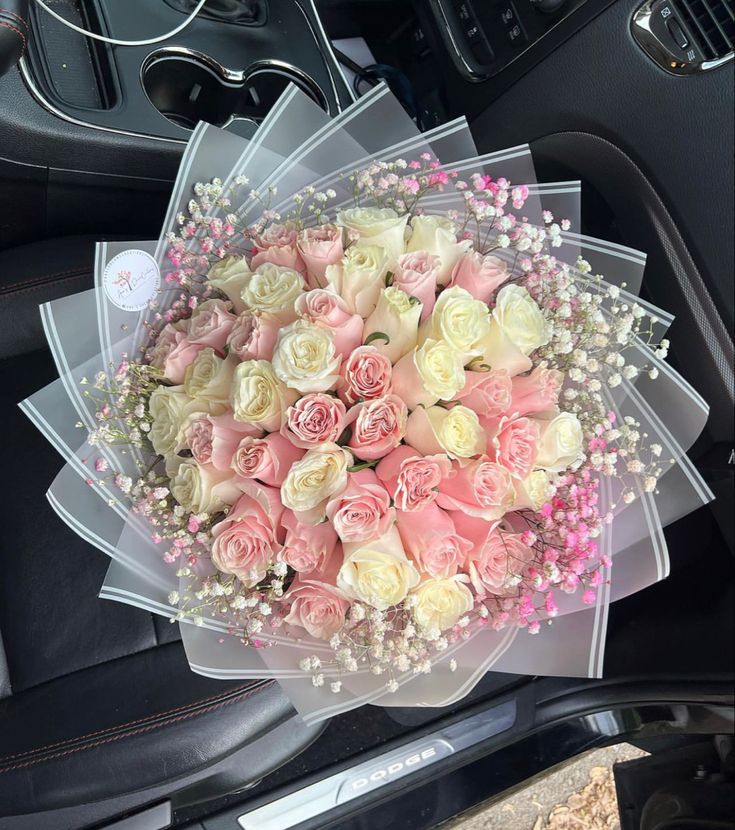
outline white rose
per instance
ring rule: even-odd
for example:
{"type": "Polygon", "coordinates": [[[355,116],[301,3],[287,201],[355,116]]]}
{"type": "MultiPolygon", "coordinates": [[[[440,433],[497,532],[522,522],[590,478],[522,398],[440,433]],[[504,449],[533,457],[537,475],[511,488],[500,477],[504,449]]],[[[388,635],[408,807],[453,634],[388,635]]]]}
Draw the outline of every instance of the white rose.
{"type": "Polygon", "coordinates": [[[292,465],[281,487],[281,499],[283,504],[297,513],[300,521],[315,525],[326,517],[326,505],[331,496],[342,491],[346,486],[348,478],[347,468],[353,463],[352,455],[346,450],[334,443],[326,442],[307,451],[303,458],[292,465]]]}
{"type": "Polygon", "coordinates": [[[365,322],[363,333],[363,343],[372,333],[383,333],[390,339],[387,343],[381,338],[372,339],[371,344],[395,364],[402,357],[416,347],[419,322],[423,306],[398,287],[392,286],[382,290],[375,309],[365,322]]]}
{"type": "Polygon", "coordinates": [[[262,263],[248,278],[241,295],[246,307],[253,310],[267,313],[277,318],[281,323],[286,324],[294,321],[297,317],[294,306],[296,300],[304,290],[305,286],[304,279],[297,271],[270,263],[262,263]]]}
{"type": "Polygon", "coordinates": [[[232,473],[218,471],[209,465],[202,466],[192,459],[187,459],[167,468],[171,478],[170,490],[174,498],[186,511],[198,514],[219,512],[224,506],[233,504],[243,493],[235,486],[232,473]]]}
{"type": "Polygon", "coordinates": [[[407,558],[397,529],[393,526],[384,536],[368,542],[349,543],[344,545],[344,562],[337,576],[337,586],[349,597],[355,599],[381,611],[401,603],[420,580],[420,576],[415,567],[407,558]]]}
{"type": "Polygon", "coordinates": [[[483,350],[482,361],[495,369],[507,369],[512,376],[527,371],[533,366],[528,356],[532,351],[549,342],[550,336],[549,326],[540,308],[525,288],[515,284],[508,284],[498,292],[495,308],[492,313],[489,332],[482,344],[483,350]]]}
{"type": "Polygon", "coordinates": [[[399,256],[405,252],[405,236],[408,213],[400,216],[394,209],[371,207],[369,208],[354,208],[338,212],[336,224],[355,232],[359,235],[357,246],[380,246],[384,248],[390,265],[394,265],[399,256]]]}
{"type": "Polygon", "coordinates": [[[537,511],[552,498],[555,491],[554,487],[550,482],[548,473],[543,470],[539,469],[531,472],[527,478],[523,481],[521,489],[525,491],[527,504],[519,505],[513,504],[513,510],[523,509],[525,507],[530,507],[537,511]]]}
{"type": "Polygon", "coordinates": [[[216,263],[208,272],[207,279],[210,285],[224,294],[233,304],[236,313],[241,313],[246,307],[241,295],[248,282],[251,272],[246,260],[240,256],[228,256],[216,263]]]}
{"type": "Polygon", "coordinates": [[[490,329],[490,316],[487,304],[474,298],[470,293],[461,287],[455,286],[441,292],[430,317],[422,324],[419,337],[421,341],[430,338],[436,340],[444,340],[454,349],[462,354],[465,363],[472,358],[482,354],[482,344],[490,329]]]}
{"type": "Polygon", "coordinates": [[[583,446],[584,437],[580,422],[573,413],[561,413],[549,422],[538,421],[542,429],[538,453],[534,466],[551,472],[561,472],[578,465],[584,457],[583,446]]]}
{"type": "Polygon", "coordinates": [[[326,269],[325,276],[335,293],[339,294],[345,302],[349,310],[365,318],[369,316],[375,308],[381,291],[385,286],[385,279],[388,267],[385,249],[378,246],[366,246],[358,247],[353,245],[347,251],[341,262],[326,269]]]}
{"type": "Polygon", "coordinates": [[[419,406],[431,406],[439,400],[450,401],[465,384],[465,376],[461,355],[442,340],[437,341],[429,339],[413,351],[405,355],[394,367],[392,377],[393,392],[404,400],[409,410],[419,406]]]}
{"type": "Polygon", "coordinates": [[[297,390],[302,394],[314,392],[324,392],[335,387],[339,377],[340,356],[336,354],[333,333],[327,329],[304,320],[299,320],[280,330],[272,361],[273,368],[277,376],[289,387],[297,390]]]}
{"type": "Polygon", "coordinates": [[[460,404],[448,409],[438,406],[416,409],[410,415],[407,422],[405,442],[425,456],[444,452],[454,459],[474,457],[485,453],[487,446],[487,435],[474,411],[460,404]]]}
{"type": "Polygon", "coordinates": [[[438,215],[417,215],[411,221],[412,233],[407,244],[407,252],[424,251],[439,258],[441,264],[437,274],[437,284],[446,285],[449,281],[453,269],[460,257],[471,249],[472,243],[468,240],[458,242],[456,235],[456,225],[446,217],[438,215]]]}
{"type": "Polygon", "coordinates": [[[411,594],[415,602],[412,612],[417,626],[423,631],[437,630],[444,631],[455,625],[461,617],[471,611],[474,603],[472,594],[466,585],[454,578],[434,578],[422,582],[411,594]]]}
{"type": "Polygon", "coordinates": [[[234,358],[220,358],[212,348],[206,348],[199,352],[193,363],[188,366],[185,373],[184,390],[190,398],[224,404],[228,402],[233,376],[237,362],[234,358]]]}
{"type": "Polygon", "coordinates": [[[182,427],[187,411],[187,407],[191,400],[183,390],[183,387],[170,387],[160,386],[152,393],[149,400],[148,411],[152,421],[151,428],[148,435],[156,453],[165,457],[174,454],[179,448],[182,427]]]}
{"type": "Polygon", "coordinates": [[[230,401],[233,411],[233,416],[237,421],[254,424],[269,432],[279,430],[286,410],[298,397],[297,393],[288,389],[275,374],[269,361],[251,360],[240,363],[235,369],[230,390],[230,401]]]}

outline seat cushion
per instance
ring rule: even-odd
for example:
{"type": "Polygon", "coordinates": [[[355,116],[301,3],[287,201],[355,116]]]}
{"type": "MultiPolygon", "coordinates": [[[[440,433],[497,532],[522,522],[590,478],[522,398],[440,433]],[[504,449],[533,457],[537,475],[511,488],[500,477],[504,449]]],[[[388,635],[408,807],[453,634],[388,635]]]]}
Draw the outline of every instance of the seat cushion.
{"type": "Polygon", "coordinates": [[[43,302],[90,288],[93,283],[92,268],[97,239],[92,236],[54,238],[20,246],[0,252],[0,357],[18,355],[46,347],[38,307],[43,302]]]}
{"type": "MultiPolygon", "coordinates": [[[[215,681],[190,671],[175,625],[135,608],[97,598],[109,560],[67,528],[49,507],[44,493],[64,462],[15,404],[57,376],[50,354],[43,348],[17,354],[12,332],[3,331],[5,356],[0,361],[0,410],[4,427],[3,498],[0,502],[0,828],[82,827],[171,792],[183,793],[196,784],[198,798],[214,797],[243,786],[290,759],[321,731],[304,725],[277,684],[269,681],[215,681]],[[280,737],[274,743],[266,739],[275,729],[280,737]]],[[[75,274],[43,283],[41,291],[25,291],[37,284],[39,270],[23,271],[22,264],[42,260],[36,251],[12,257],[13,273],[5,266],[6,253],[0,254],[0,288],[12,286],[14,311],[9,312],[0,296],[0,315],[32,321],[38,301],[90,285],[93,247],[83,239],[68,261],[57,260],[63,246],[43,245],[47,255],[55,257],[49,273],[75,274]],[[86,250],[86,271],[70,265],[84,260],[86,250]]],[[[25,345],[41,346],[41,331],[23,334],[25,345]]]]}

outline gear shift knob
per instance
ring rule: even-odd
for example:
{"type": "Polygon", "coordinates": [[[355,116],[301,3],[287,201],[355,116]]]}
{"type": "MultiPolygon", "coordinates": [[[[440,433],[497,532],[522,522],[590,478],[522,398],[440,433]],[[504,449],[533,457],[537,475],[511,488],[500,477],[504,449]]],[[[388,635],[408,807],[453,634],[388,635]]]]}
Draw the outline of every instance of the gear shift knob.
{"type": "Polygon", "coordinates": [[[25,51],[30,34],[30,26],[28,22],[28,0],[5,0],[0,10],[0,76],[16,65],[25,51]]]}
{"type": "MultiPolygon", "coordinates": [[[[264,4],[262,0],[208,0],[200,13],[202,17],[224,21],[247,24],[256,22],[262,17],[264,4]]],[[[164,0],[171,6],[184,13],[190,14],[196,6],[196,0],[164,0]]]]}

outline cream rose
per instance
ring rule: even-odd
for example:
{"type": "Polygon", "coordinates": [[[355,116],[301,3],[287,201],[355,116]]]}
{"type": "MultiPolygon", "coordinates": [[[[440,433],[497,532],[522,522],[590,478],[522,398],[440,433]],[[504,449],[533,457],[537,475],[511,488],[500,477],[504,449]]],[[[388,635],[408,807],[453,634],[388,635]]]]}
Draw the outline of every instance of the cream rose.
{"type": "Polygon", "coordinates": [[[181,462],[171,478],[170,490],[174,498],[186,511],[198,514],[219,512],[226,505],[234,503],[242,494],[234,482],[232,472],[219,471],[210,465],[201,465],[192,459],[186,459],[181,462]]]}
{"type": "Polygon", "coordinates": [[[412,352],[407,353],[394,367],[392,378],[392,390],[402,398],[410,409],[420,405],[431,406],[439,400],[450,401],[464,387],[465,375],[460,354],[449,346],[445,341],[428,339],[419,347],[412,352]]]}
{"type": "Polygon", "coordinates": [[[424,581],[411,593],[414,603],[412,613],[417,626],[424,632],[433,631],[444,631],[455,625],[462,616],[473,609],[473,595],[466,585],[454,578],[435,578],[424,581]]]}
{"type": "Polygon", "coordinates": [[[305,320],[299,320],[280,330],[272,361],[273,368],[277,376],[290,388],[295,389],[304,394],[315,392],[324,392],[335,387],[339,378],[340,357],[336,352],[333,334],[330,330],[305,320]]]}
{"type": "Polygon", "coordinates": [[[484,302],[477,300],[463,288],[455,286],[441,292],[430,317],[422,324],[419,334],[420,343],[428,339],[442,340],[462,355],[464,364],[483,352],[482,344],[490,329],[490,316],[488,308],[484,302]]]}
{"type": "Polygon", "coordinates": [[[575,415],[571,413],[561,413],[549,422],[537,421],[541,428],[541,436],[539,447],[534,466],[551,472],[561,472],[579,464],[584,457],[583,446],[584,439],[581,424],[575,415]]]}
{"type": "Polygon", "coordinates": [[[210,286],[222,292],[233,304],[235,310],[238,314],[245,310],[246,306],[242,298],[242,292],[249,280],[251,272],[246,260],[239,256],[228,256],[216,263],[209,271],[207,277],[210,286]]]}
{"type": "Polygon", "coordinates": [[[532,363],[528,356],[536,349],[548,343],[550,336],[549,326],[538,305],[524,287],[514,284],[508,284],[498,292],[495,308],[492,313],[489,331],[482,344],[482,361],[495,369],[507,369],[512,376],[530,370],[532,363]]]}
{"type": "Polygon", "coordinates": [[[260,360],[243,361],[236,367],[230,389],[230,400],[235,420],[256,425],[267,431],[278,431],[287,408],[299,397],[293,390],[289,390],[275,374],[272,366],[269,362],[260,360]]]}
{"type": "Polygon", "coordinates": [[[381,291],[384,287],[388,264],[385,249],[379,246],[368,245],[364,246],[353,246],[348,249],[340,264],[331,266],[326,269],[325,276],[332,288],[345,302],[349,310],[363,318],[367,318],[375,308],[381,291]]]}
{"type": "Polygon", "coordinates": [[[401,603],[420,580],[420,576],[415,567],[407,558],[397,529],[392,526],[385,535],[371,541],[344,544],[344,562],[337,576],[337,585],[348,597],[355,599],[381,611],[401,603]]]}
{"type": "Polygon", "coordinates": [[[405,442],[425,456],[445,451],[451,458],[470,458],[484,453],[487,445],[487,436],[475,412],[461,405],[457,405],[448,410],[438,406],[415,409],[409,417],[406,429],[405,442]]]}
{"type": "Polygon", "coordinates": [[[354,208],[341,211],[337,213],[337,224],[358,235],[357,246],[378,245],[385,249],[387,257],[392,264],[405,250],[405,236],[408,213],[400,216],[395,210],[388,208],[354,208]]]}
{"type": "Polygon", "coordinates": [[[305,289],[305,284],[302,276],[296,271],[270,263],[263,263],[248,278],[241,295],[246,307],[273,315],[284,325],[295,320],[297,316],[294,307],[295,301],[305,289]]]}
{"type": "Polygon", "coordinates": [[[438,215],[421,215],[413,217],[411,224],[412,233],[407,244],[407,252],[424,251],[431,255],[437,256],[441,263],[437,271],[437,283],[442,286],[448,283],[452,272],[459,258],[470,249],[472,244],[469,240],[458,242],[456,235],[456,225],[446,217],[438,215]]]}
{"type": "Polygon", "coordinates": [[[512,507],[513,511],[531,508],[536,511],[540,510],[542,506],[553,498],[556,489],[551,480],[550,474],[544,470],[538,469],[531,472],[527,478],[517,488],[517,497],[512,507]]]}
{"type": "Polygon", "coordinates": [[[307,451],[303,458],[292,465],[281,487],[281,498],[284,506],[294,511],[300,521],[310,524],[316,524],[326,516],[326,505],[330,498],[345,489],[348,479],[348,467],[353,463],[352,455],[346,450],[334,443],[325,443],[307,451]]]}
{"type": "Polygon", "coordinates": [[[184,387],[186,393],[190,398],[224,404],[228,402],[234,372],[237,364],[234,358],[220,358],[212,348],[205,348],[199,353],[194,361],[187,369],[185,374],[184,387]]]}
{"type": "Polygon", "coordinates": [[[409,296],[402,289],[392,286],[381,290],[375,309],[365,322],[363,333],[363,342],[376,333],[386,334],[388,341],[377,337],[370,343],[394,364],[417,345],[418,326],[422,311],[422,304],[409,296]]]}
{"type": "Polygon", "coordinates": [[[180,443],[183,424],[186,417],[191,399],[187,396],[182,387],[170,387],[160,386],[150,396],[148,407],[149,414],[152,419],[151,429],[148,435],[156,453],[165,457],[171,455],[177,451],[180,443]]]}

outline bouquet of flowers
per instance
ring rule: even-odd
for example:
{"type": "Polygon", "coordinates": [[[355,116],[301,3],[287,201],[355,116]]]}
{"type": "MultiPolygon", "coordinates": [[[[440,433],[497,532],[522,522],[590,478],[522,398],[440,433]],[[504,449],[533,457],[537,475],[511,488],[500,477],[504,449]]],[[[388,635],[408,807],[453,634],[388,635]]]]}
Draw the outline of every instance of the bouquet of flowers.
{"type": "Polygon", "coordinates": [[[383,86],[332,120],[295,88],[288,89],[251,141],[200,124],[188,144],[160,241],[99,245],[94,290],[48,304],[40,309],[61,379],[21,404],[68,462],[48,492],[53,508],[73,529],[113,559],[101,594],[178,620],[192,670],[215,677],[275,677],[307,720],[315,721],[366,702],[388,705],[445,705],[467,694],[486,670],[600,676],[608,603],[664,577],[669,569],[662,527],[712,497],[684,453],[706,421],[707,405],[666,363],[668,315],[636,297],[645,257],[630,249],[579,236],[579,183],[538,185],[527,146],[478,157],[464,120],[421,134],[383,86]]]}

